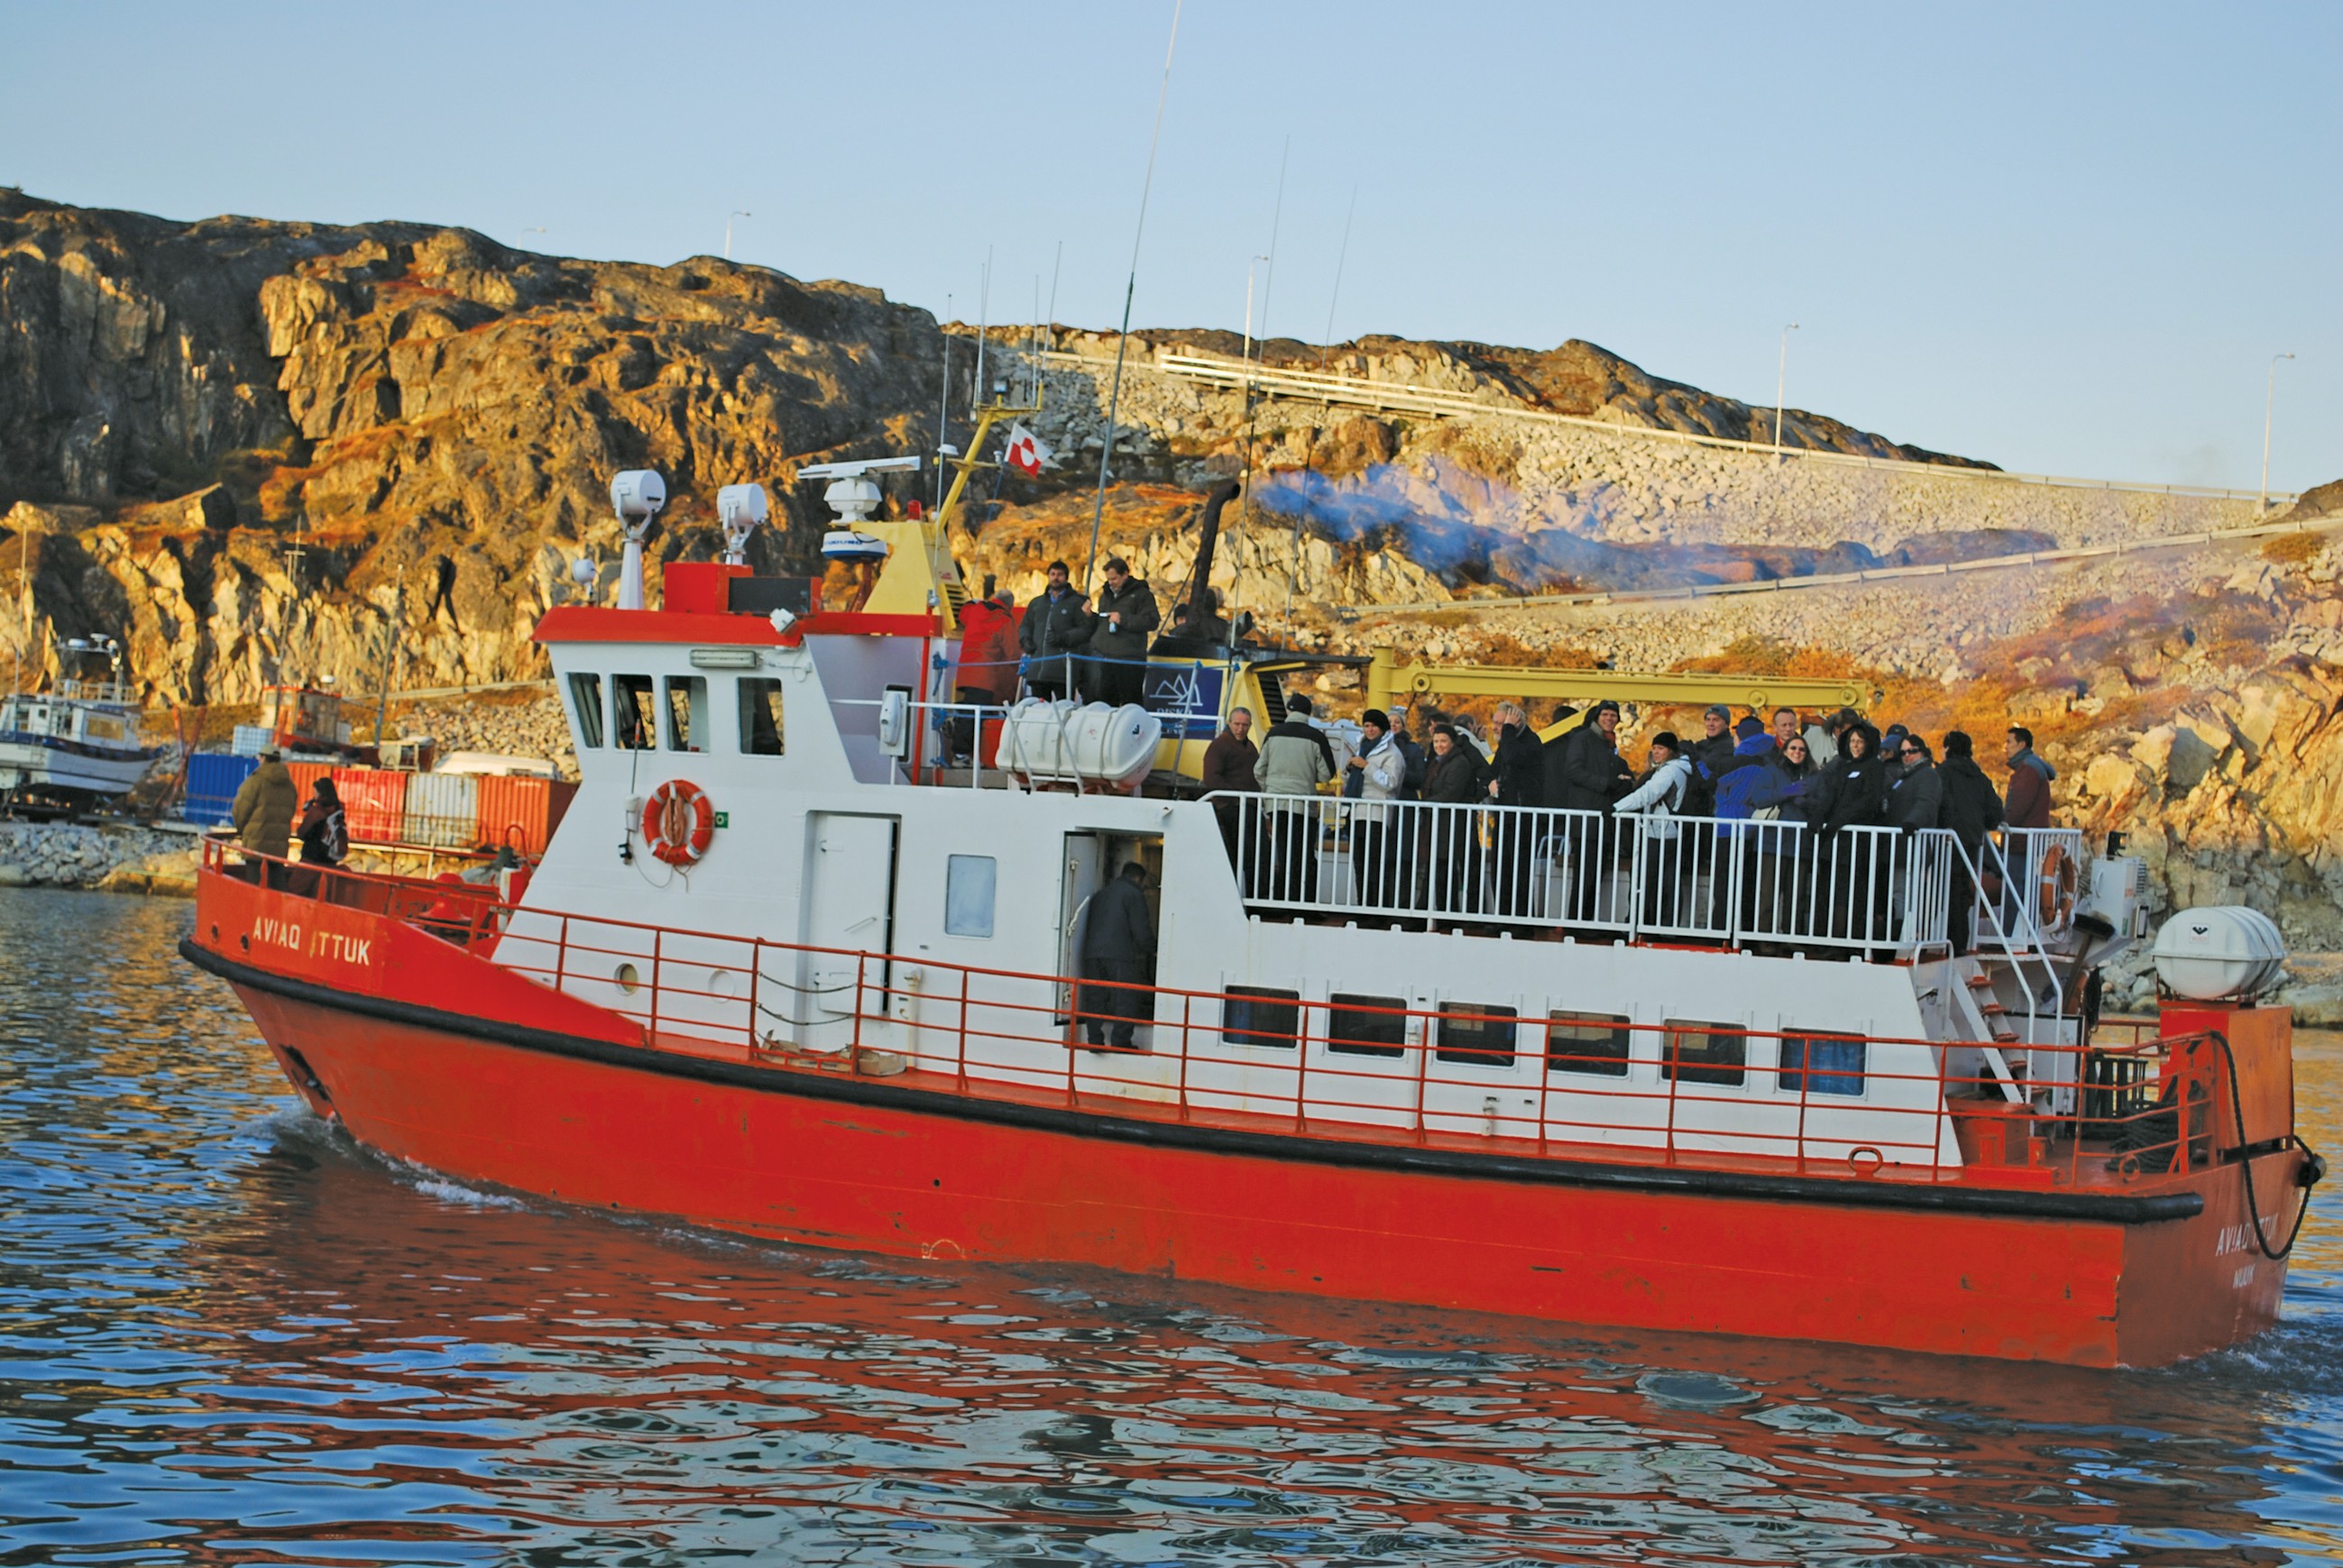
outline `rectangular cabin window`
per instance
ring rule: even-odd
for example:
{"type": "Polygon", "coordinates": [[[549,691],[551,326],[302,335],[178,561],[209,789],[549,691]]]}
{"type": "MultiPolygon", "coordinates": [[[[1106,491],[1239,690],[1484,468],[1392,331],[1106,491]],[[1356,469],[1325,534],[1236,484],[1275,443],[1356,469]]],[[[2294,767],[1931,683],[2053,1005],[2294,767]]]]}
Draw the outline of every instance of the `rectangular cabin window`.
{"type": "Polygon", "coordinates": [[[1222,1008],[1222,1039],[1228,1044],[1290,1049],[1295,1045],[1299,1030],[1300,1000],[1298,991],[1246,986],[1230,986],[1222,1008]]]}
{"type": "Polygon", "coordinates": [[[997,860],[991,857],[954,854],[948,857],[945,900],[945,929],[947,935],[988,939],[993,937],[997,883],[997,860]]]}
{"type": "Polygon", "coordinates": [[[1709,1023],[1666,1021],[1661,1076],[1689,1084],[1739,1086],[1745,1081],[1746,1036],[1736,1028],[1709,1023]]]}
{"type": "Polygon", "coordinates": [[[87,739],[120,743],[126,738],[125,721],[118,716],[93,712],[85,715],[84,737],[87,739]]]}
{"type": "Polygon", "coordinates": [[[655,749],[657,745],[658,718],[652,677],[635,675],[619,675],[612,677],[614,743],[619,749],[655,749]]]}
{"type": "Polygon", "coordinates": [[[1630,1020],[1624,1016],[1584,1013],[1556,1010],[1550,1012],[1547,1040],[1548,1070],[1625,1078],[1630,1069],[1630,1020]]]}
{"type": "Polygon", "coordinates": [[[1835,1034],[1785,1035],[1778,1077],[1780,1089],[1785,1092],[1856,1096],[1863,1095],[1868,1041],[1861,1037],[1835,1034]]]}
{"type": "Polygon", "coordinates": [[[779,756],[784,754],[783,724],[783,704],[781,682],[777,678],[742,677],[738,682],[739,747],[743,755],[779,756]]]}
{"type": "Polygon", "coordinates": [[[665,681],[667,719],[666,749],[678,751],[703,751],[707,749],[707,682],[704,677],[668,677],[665,681]]]}
{"type": "Polygon", "coordinates": [[[598,674],[577,673],[570,676],[568,681],[572,710],[580,749],[600,749],[604,743],[604,713],[601,678],[598,674]]]}
{"type": "Polygon", "coordinates": [[[1511,1007],[1450,1000],[1441,1004],[1443,1015],[1437,1021],[1435,1055],[1439,1060],[1486,1068],[1510,1068],[1514,1064],[1517,1010],[1511,1007]]]}
{"type": "Polygon", "coordinates": [[[1332,1053],[1390,1058],[1405,1055],[1406,1031],[1405,998],[1335,993],[1329,998],[1328,1050],[1332,1053]]]}

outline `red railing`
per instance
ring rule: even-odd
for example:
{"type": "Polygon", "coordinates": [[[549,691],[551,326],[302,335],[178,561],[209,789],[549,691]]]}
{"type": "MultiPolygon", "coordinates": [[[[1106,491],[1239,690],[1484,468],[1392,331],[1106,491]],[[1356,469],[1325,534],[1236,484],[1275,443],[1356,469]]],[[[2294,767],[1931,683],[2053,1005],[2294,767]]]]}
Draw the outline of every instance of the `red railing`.
{"type": "Polygon", "coordinates": [[[1534,1015],[1453,1000],[1432,1009],[1371,995],[1302,996],[1271,987],[1208,990],[1096,980],[770,940],[510,906],[488,889],[241,858],[216,844],[206,849],[206,871],[404,921],[518,974],[637,1020],[650,1045],[809,1070],[927,1076],[959,1093],[1252,1127],[1302,1136],[1394,1138],[1504,1152],[1725,1165],[1752,1161],[1813,1173],[2023,1184],[2126,1185],[2195,1171],[2225,1151],[2223,1056],[2201,1036],[2091,1047],[2005,1045],[2016,1081],[1986,1065],[1980,1043],[1807,1030],[1757,1030],[1688,1019],[1654,1025],[1587,1012],[1534,1015]],[[2035,1086],[2073,1088],[2075,1111],[2043,1110],[2035,1086]],[[1126,1019],[1146,1040],[1117,1049],[1109,1032],[1126,1019]],[[1111,1043],[1088,1044],[1094,1025],[1111,1043]]]}

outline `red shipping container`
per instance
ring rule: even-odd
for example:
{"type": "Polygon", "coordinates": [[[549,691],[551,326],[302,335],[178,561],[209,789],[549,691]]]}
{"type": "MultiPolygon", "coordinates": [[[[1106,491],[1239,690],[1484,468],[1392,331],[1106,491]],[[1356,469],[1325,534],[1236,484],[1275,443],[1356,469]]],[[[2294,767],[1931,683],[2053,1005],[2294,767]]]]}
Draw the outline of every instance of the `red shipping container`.
{"type": "Polygon", "coordinates": [[[407,774],[385,770],[345,768],[334,769],[332,775],[344,807],[347,834],[350,841],[392,845],[400,841],[407,774]]]}
{"type": "Polygon", "coordinates": [[[576,783],[525,776],[482,776],[479,779],[479,848],[491,851],[508,846],[519,855],[531,859],[540,858],[577,790],[576,783]]]}
{"type": "Polygon", "coordinates": [[[300,811],[311,798],[317,779],[334,773],[334,764],[319,762],[289,761],[287,766],[293,778],[297,790],[296,821],[297,825],[300,811]]]}

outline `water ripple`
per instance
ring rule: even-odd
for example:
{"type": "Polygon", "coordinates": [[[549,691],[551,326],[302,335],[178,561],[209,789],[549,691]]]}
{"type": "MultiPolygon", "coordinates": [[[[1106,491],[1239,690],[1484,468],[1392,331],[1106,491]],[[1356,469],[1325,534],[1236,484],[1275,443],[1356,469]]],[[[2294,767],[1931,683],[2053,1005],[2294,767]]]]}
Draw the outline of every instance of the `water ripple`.
{"type": "MultiPolygon", "coordinates": [[[[185,906],[9,889],[0,901],[0,1563],[667,1563],[713,1556],[826,1563],[1854,1563],[2325,1562],[2343,1556],[2343,1251],[2323,1202],[2297,1260],[2286,1327],[2252,1345],[2163,1373],[2104,1375],[1821,1347],[1609,1334],[1406,1309],[1282,1300],[1071,1271],[900,1264],[756,1245],[483,1191],[360,1151],[300,1110],[227,990],[176,960],[185,906]]],[[[2314,1135],[2343,1146],[2343,1052],[2325,1045],[2305,1060],[2301,1100],[2314,1135]]]]}

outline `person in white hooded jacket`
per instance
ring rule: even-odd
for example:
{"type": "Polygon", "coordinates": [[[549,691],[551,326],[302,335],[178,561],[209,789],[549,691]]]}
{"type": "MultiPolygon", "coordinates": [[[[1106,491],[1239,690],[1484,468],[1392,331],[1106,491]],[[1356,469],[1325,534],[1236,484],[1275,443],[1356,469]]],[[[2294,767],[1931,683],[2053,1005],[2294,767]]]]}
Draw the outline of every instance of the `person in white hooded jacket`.
{"type": "Polygon", "coordinates": [[[1692,923],[1688,895],[1695,868],[1690,852],[1697,837],[1683,837],[1675,817],[1683,807],[1693,779],[1692,766],[1677,736],[1666,730],[1653,737],[1645,774],[1638,786],[1613,805],[1614,813],[1649,818],[1643,834],[1644,923],[1679,925],[1692,923]]]}
{"type": "Polygon", "coordinates": [[[1361,773],[1360,803],[1353,809],[1351,830],[1356,891],[1353,901],[1372,905],[1388,905],[1404,901],[1401,866],[1413,866],[1413,855],[1403,856],[1387,818],[1392,815],[1388,803],[1397,797],[1404,779],[1406,758],[1393,740],[1388,718],[1382,710],[1370,709],[1361,717],[1365,740],[1358,754],[1349,759],[1346,767],[1361,773]]]}

